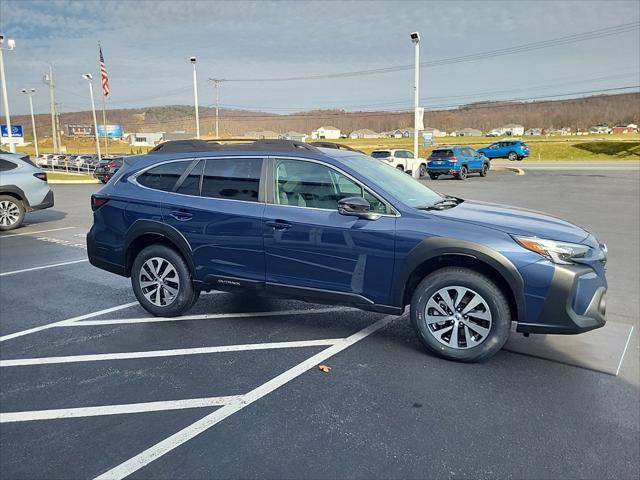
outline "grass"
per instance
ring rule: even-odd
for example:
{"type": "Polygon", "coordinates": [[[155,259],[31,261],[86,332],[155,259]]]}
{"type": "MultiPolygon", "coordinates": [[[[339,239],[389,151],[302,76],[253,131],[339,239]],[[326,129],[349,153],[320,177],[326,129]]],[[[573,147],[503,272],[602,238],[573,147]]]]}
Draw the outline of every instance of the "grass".
{"type": "Polygon", "coordinates": [[[47,176],[48,180],[95,180],[94,176],[83,174],[72,173],[60,172],[53,172],[47,171],[47,176]]]}

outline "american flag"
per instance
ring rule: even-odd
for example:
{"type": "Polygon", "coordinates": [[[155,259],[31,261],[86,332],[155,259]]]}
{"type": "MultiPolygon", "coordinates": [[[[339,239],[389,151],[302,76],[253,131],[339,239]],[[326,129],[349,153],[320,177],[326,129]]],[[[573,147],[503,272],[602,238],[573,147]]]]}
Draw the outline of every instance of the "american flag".
{"type": "Polygon", "coordinates": [[[100,72],[101,78],[102,92],[104,97],[108,97],[110,92],[109,85],[109,81],[105,63],[104,62],[103,54],[100,46],[99,48],[100,64],[100,72]]]}

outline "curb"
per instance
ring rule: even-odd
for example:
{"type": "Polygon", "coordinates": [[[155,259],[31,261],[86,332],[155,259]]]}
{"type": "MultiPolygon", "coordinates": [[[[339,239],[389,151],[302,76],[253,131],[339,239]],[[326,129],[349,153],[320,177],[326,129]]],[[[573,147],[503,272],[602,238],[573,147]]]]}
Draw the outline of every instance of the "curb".
{"type": "Polygon", "coordinates": [[[48,180],[48,184],[97,184],[101,183],[96,179],[92,179],[94,180],[48,180]]]}
{"type": "Polygon", "coordinates": [[[521,176],[525,175],[525,171],[523,169],[515,167],[501,166],[493,166],[492,165],[491,170],[504,171],[510,171],[515,172],[517,176],[521,176]]]}

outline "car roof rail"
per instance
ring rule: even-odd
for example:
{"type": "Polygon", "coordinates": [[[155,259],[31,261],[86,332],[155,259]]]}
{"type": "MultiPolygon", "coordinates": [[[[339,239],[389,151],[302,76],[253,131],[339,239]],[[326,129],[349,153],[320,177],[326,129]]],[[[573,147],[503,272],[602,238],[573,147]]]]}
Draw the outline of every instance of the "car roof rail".
{"type": "Polygon", "coordinates": [[[364,152],[362,151],[340,143],[330,142],[318,141],[320,142],[311,142],[308,144],[321,148],[326,148],[342,150],[350,151],[364,154],[364,152]]]}
{"type": "Polygon", "coordinates": [[[307,143],[288,140],[274,139],[260,139],[233,138],[229,139],[224,139],[204,140],[200,139],[180,140],[167,141],[158,145],[147,153],[176,153],[193,152],[216,151],[240,151],[263,150],[288,151],[297,151],[302,150],[313,151],[317,151],[317,148],[307,143]]]}

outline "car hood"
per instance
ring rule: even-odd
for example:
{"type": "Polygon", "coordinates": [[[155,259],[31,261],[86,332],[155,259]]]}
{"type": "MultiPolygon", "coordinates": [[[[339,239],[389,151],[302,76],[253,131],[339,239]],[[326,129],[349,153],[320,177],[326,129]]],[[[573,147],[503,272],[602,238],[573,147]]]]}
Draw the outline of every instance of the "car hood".
{"type": "Polygon", "coordinates": [[[473,201],[464,201],[455,207],[445,210],[437,211],[437,216],[444,219],[468,222],[512,234],[531,236],[566,242],[579,243],[589,237],[589,232],[578,226],[555,217],[538,212],[496,204],[473,201]]]}

